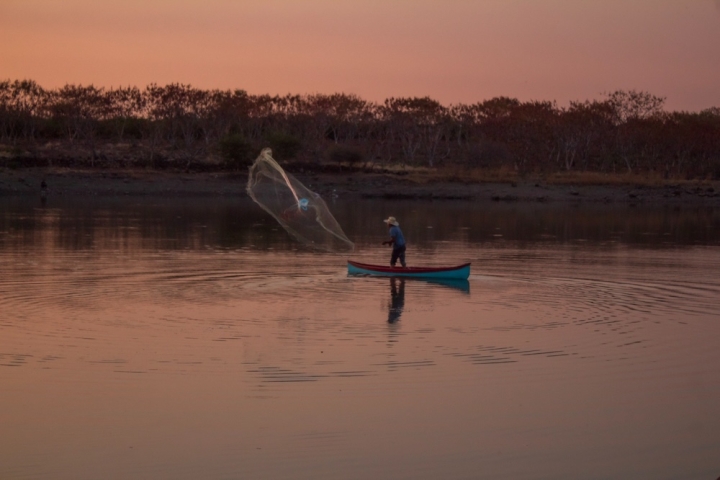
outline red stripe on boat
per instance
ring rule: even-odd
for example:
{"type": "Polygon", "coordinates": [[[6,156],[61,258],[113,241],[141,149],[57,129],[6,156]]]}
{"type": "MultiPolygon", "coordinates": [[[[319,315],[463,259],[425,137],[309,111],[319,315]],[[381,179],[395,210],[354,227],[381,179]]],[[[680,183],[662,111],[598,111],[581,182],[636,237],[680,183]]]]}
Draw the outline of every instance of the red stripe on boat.
{"type": "Polygon", "coordinates": [[[430,273],[457,270],[465,267],[471,265],[471,263],[467,263],[456,266],[448,267],[394,267],[366,264],[348,260],[348,263],[357,268],[385,273],[430,273]]]}

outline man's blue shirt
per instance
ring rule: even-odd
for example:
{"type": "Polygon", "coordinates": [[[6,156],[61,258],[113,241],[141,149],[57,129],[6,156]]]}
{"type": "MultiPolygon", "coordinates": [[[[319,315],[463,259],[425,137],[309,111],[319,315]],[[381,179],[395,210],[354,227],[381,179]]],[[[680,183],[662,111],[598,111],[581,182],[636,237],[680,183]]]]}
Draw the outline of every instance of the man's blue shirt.
{"type": "Polygon", "coordinates": [[[393,246],[398,247],[405,246],[405,240],[401,230],[398,226],[392,226],[389,230],[390,237],[394,240],[393,246]]]}

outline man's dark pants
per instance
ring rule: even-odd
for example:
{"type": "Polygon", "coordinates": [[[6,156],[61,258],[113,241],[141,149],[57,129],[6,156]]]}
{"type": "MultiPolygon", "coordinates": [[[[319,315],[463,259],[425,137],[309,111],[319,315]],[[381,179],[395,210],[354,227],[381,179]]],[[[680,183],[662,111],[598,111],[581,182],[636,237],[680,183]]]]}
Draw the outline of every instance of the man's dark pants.
{"type": "Polygon", "coordinates": [[[402,266],[405,267],[406,265],[405,257],[406,245],[397,247],[393,247],[391,259],[390,264],[394,267],[398,259],[399,259],[402,266]]]}

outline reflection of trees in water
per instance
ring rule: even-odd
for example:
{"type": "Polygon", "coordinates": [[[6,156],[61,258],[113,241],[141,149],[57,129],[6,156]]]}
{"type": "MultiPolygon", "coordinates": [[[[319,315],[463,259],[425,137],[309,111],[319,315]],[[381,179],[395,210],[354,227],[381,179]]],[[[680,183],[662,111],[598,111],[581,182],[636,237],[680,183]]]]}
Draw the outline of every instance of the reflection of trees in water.
{"type": "MultiPolygon", "coordinates": [[[[410,241],[413,252],[443,250],[447,248],[438,241],[460,241],[464,243],[476,243],[497,242],[500,234],[502,241],[556,243],[564,244],[580,239],[591,242],[617,242],[634,245],[662,246],[670,242],[676,245],[694,245],[699,242],[713,243],[717,240],[720,211],[712,207],[674,207],[647,205],[630,208],[624,205],[612,204],[605,205],[589,204],[570,208],[564,205],[540,204],[527,202],[486,204],[480,209],[475,202],[427,202],[409,200],[393,202],[393,214],[400,222],[406,238],[410,241]]],[[[367,200],[360,202],[338,202],[333,207],[333,213],[340,222],[346,234],[359,245],[366,241],[373,242],[387,231],[377,227],[377,211],[386,208],[384,201],[367,200]]],[[[642,190],[638,190],[638,195],[642,196],[642,190]]]]}
{"type": "MultiPolygon", "coordinates": [[[[91,202],[86,198],[65,198],[49,195],[44,208],[38,208],[38,197],[18,198],[0,198],[0,232],[13,232],[0,235],[0,249],[16,245],[28,246],[51,240],[55,247],[72,250],[94,249],[100,246],[122,244],[124,249],[156,248],[175,250],[215,247],[290,250],[298,245],[273,218],[246,197],[234,198],[203,197],[161,198],[93,197],[91,202]]],[[[493,204],[481,209],[471,202],[439,202],[404,201],[395,203],[393,212],[402,223],[406,238],[411,239],[414,255],[447,250],[442,241],[459,241],[464,244],[485,244],[489,241],[530,245],[572,244],[578,239],[595,244],[663,247],[700,244],[715,245],[720,231],[720,210],[712,207],[686,207],[640,206],[633,208],[614,205],[593,205],[573,207],[519,203],[513,205],[493,204]]],[[[387,233],[386,226],[378,224],[377,212],[387,208],[383,200],[338,200],[331,211],[350,238],[358,244],[374,243],[387,233]]]]}

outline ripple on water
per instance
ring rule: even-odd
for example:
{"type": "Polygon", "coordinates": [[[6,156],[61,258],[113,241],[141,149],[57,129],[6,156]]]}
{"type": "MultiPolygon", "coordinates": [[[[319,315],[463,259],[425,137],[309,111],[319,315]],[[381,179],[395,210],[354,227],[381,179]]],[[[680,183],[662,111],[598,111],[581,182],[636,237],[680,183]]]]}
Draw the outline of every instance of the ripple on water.
{"type": "MultiPolygon", "coordinates": [[[[599,361],[621,361],[651,358],[667,340],[667,324],[686,325],[689,318],[713,316],[718,310],[718,284],[681,279],[660,282],[650,279],[596,279],[584,276],[473,275],[467,287],[410,280],[403,281],[403,300],[398,323],[386,323],[395,293],[390,279],[346,277],[343,259],[305,253],[260,254],[244,251],[219,255],[211,251],[103,257],[86,264],[76,254],[54,259],[50,269],[0,279],[0,309],[13,315],[4,317],[1,325],[45,338],[34,342],[56,345],[54,351],[43,351],[34,362],[67,361],[66,348],[88,349],[114,345],[117,334],[131,338],[159,338],[165,335],[180,338],[203,360],[184,358],[156,359],[156,364],[190,368],[209,368],[209,345],[234,344],[252,356],[259,338],[272,337],[273,350],[261,352],[272,359],[246,371],[266,383],[312,382],[343,377],[362,377],[409,370],[448,369],[443,357],[478,366],[514,364],[568,358],[599,361]],[[355,355],[351,360],[331,361],[298,347],[339,346],[355,355]],[[373,360],[384,349],[397,349],[381,363],[373,360]],[[283,351],[297,352],[293,359],[283,351]],[[415,350],[403,350],[409,343],[415,350]]],[[[89,356],[86,363],[97,366],[126,365],[119,373],[148,373],[153,368],[135,368],[145,361],[125,355],[111,356],[89,356]]],[[[0,359],[1,366],[23,366],[33,359],[33,355],[6,353],[0,359]]]]}
{"type": "MultiPolygon", "coordinates": [[[[518,235],[502,229],[502,241],[432,242],[413,248],[413,263],[440,263],[473,260],[471,281],[453,285],[420,281],[346,277],[345,258],[293,250],[279,241],[273,250],[244,246],[213,249],[204,233],[183,240],[181,222],[161,240],[131,227],[88,238],[82,225],[75,239],[47,237],[26,247],[15,233],[0,254],[0,369],[7,386],[0,401],[22,415],[6,414],[7,445],[22,451],[5,454],[0,476],[52,478],[54,474],[11,463],[38,451],[36,465],[45,466],[53,452],[66,459],[54,433],[71,432],[83,458],[97,458],[102,472],[108,458],[119,458],[141,474],[163,471],[168,475],[218,478],[238,475],[245,463],[253,463],[246,477],[264,477],[269,465],[285,464],[289,478],[299,470],[321,479],[316,470],[298,468],[328,458],[361,471],[385,452],[388,456],[380,477],[468,477],[506,452],[507,465],[533,465],[535,476],[566,477],[540,471],[550,452],[562,466],[577,456],[577,471],[595,464],[588,451],[603,457],[608,451],[643,452],[662,438],[671,439],[647,465],[677,451],[677,437],[688,445],[682,453],[714,448],[712,436],[719,359],[716,346],[720,292],[716,275],[719,258],[715,250],[642,250],[573,241],[571,247],[551,242],[563,235],[548,235],[542,244],[512,245],[518,235]],[[190,456],[201,459],[192,469],[183,459],[190,456]],[[152,464],[133,464],[139,452],[152,464]],[[147,437],[142,450],[127,448],[147,437]],[[420,469],[416,457],[426,457],[420,469]]],[[[358,259],[374,263],[388,253],[375,246],[359,244],[358,259]]],[[[324,479],[343,476],[331,468],[324,479]]]]}

